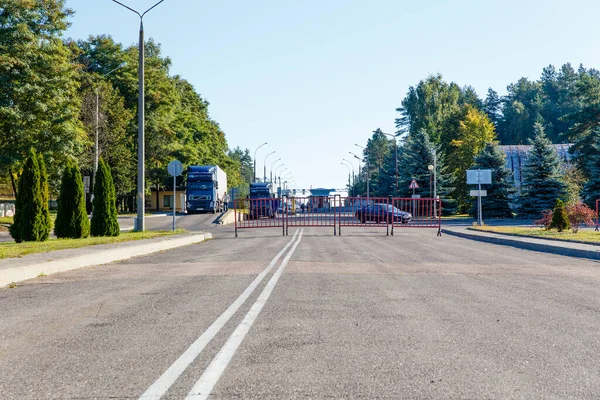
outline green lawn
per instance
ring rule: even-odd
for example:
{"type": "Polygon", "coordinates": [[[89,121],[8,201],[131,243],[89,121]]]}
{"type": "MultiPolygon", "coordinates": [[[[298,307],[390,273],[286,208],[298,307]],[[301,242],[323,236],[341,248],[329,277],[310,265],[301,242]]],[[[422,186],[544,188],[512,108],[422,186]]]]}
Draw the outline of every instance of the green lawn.
{"type": "Polygon", "coordinates": [[[0,224],[4,224],[11,225],[13,224],[13,217],[0,217],[0,224]]]}
{"type": "Polygon", "coordinates": [[[91,237],[83,239],[51,239],[45,242],[0,243],[0,259],[7,258],[21,257],[28,254],[48,252],[57,250],[78,248],[95,245],[116,243],[144,239],[148,239],[158,237],[186,233],[186,230],[176,230],[175,232],[169,231],[156,231],[134,232],[121,233],[119,237],[91,237]]]}
{"type": "Polygon", "coordinates": [[[600,232],[597,232],[588,230],[580,231],[576,233],[572,233],[572,231],[567,231],[559,232],[555,230],[547,230],[543,228],[506,227],[504,226],[484,226],[482,227],[475,227],[474,229],[491,232],[507,233],[508,234],[532,236],[542,238],[547,238],[574,241],[578,241],[595,242],[600,243],[600,232]]]}

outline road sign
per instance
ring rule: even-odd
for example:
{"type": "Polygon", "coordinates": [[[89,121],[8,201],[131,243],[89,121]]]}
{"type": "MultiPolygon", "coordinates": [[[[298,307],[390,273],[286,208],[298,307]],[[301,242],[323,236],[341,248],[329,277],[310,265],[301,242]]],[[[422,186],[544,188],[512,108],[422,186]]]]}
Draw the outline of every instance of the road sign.
{"type": "Polygon", "coordinates": [[[176,228],[176,205],[177,201],[176,192],[176,177],[180,175],[183,171],[183,167],[181,162],[175,159],[168,164],[168,171],[171,176],[173,176],[173,217],[172,228],[174,232],[176,228]]]}
{"type": "Polygon", "coordinates": [[[486,197],[487,195],[487,190],[482,190],[480,191],[476,189],[474,190],[470,190],[470,196],[474,196],[476,197],[480,195],[483,197],[486,197]]]}
{"type": "Polygon", "coordinates": [[[492,184],[492,170],[487,169],[485,170],[467,170],[467,184],[492,184]]]}
{"type": "Polygon", "coordinates": [[[175,177],[181,175],[181,174],[183,170],[183,166],[181,162],[177,160],[172,160],[168,165],[168,171],[170,175],[175,177]]]}
{"type": "Polygon", "coordinates": [[[416,181],[417,180],[413,179],[412,180],[409,186],[409,189],[414,189],[419,188],[419,186],[416,181]]]}

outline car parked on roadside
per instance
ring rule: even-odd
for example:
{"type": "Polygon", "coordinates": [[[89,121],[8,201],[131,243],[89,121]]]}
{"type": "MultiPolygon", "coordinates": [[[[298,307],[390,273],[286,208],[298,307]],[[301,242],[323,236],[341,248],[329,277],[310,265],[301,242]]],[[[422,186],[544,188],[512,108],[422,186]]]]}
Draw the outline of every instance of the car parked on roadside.
{"type": "Polygon", "coordinates": [[[406,224],[410,222],[412,215],[408,212],[402,211],[390,204],[380,203],[374,203],[362,207],[355,212],[355,217],[362,223],[370,222],[383,223],[387,221],[391,223],[392,221],[406,224]]]}

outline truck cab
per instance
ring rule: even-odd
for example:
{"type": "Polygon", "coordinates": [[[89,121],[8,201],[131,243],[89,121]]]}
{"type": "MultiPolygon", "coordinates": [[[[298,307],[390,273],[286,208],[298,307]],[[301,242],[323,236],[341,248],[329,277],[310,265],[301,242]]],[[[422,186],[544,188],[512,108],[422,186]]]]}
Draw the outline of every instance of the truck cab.
{"type": "Polygon", "coordinates": [[[250,183],[250,191],[249,198],[250,200],[249,219],[270,218],[274,218],[277,207],[277,199],[273,197],[272,184],[267,182],[250,183]]]}
{"type": "Polygon", "coordinates": [[[187,171],[186,192],[186,207],[188,214],[193,214],[201,212],[212,212],[210,213],[222,212],[224,208],[223,199],[227,186],[225,173],[217,166],[189,166],[187,171]]]}

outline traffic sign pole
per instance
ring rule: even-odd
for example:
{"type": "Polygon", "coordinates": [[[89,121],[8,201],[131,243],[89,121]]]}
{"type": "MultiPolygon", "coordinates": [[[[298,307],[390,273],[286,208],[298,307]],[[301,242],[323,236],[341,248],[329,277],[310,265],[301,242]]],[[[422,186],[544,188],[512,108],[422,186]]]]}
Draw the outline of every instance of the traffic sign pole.
{"type": "Polygon", "coordinates": [[[172,228],[174,232],[176,228],[176,177],[180,175],[183,170],[183,166],[181,162],[177,160],[172,160],[168,165],[168,170],[169,174],[173,176],[173,217],[172,228]]]}

